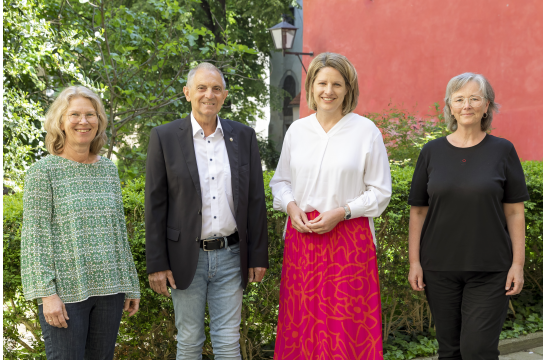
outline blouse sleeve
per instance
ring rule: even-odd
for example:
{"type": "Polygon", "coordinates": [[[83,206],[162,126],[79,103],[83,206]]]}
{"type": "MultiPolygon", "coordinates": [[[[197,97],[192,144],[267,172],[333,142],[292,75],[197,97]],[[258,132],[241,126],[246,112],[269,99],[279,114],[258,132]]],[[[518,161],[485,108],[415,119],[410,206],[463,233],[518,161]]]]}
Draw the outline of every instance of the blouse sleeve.
{"type": "Polygon", "coordinates": [[[504,195],[502,201],[504,203],[516,203],[529,200],[529,196],[525,182],[525,178],[522,166],[514,146],[513,146],[506,160],[505,173],[506,180],[504,184],[504,195]]]}
{"type": "Polygon", "coordinates": [[[365,187],[364,193],[358,197],[348,202],[351,212],[351,218],[362,217],[378,217],[386,208],[390,201],[392,190],[391,177],[388,159],[386,149],[383,142],[382,135],[377,128],[377,133],[372,143],[371,151],[366,154],[365,165],[363,180],[365,187]]]}
{"type": "Polygon", "coordinates": [[[129,278],[128,280],[132,289],[132,291],[125,292],[125,299],[140,299],[140,294],[139,281],[133,258],[132,252],[128,241],[128,237],[126,229],[126,221],[125,217],[121,187],[119,176],[117,168],[112,164],[114,168],[115,176],[117,180],[115,188],[117,203],[119,220],[122,225],[121,228],[122,234],[125,241],[124,245],[126,258],[125,259],[126,265],[128,269],[129,274],[129,278]]]}
{"type": "Polygon", "coordinates": [[[53,204],[51,183],[47,171],[38,167],[33,167],[28,170],[25,181],[25,186],[23,198],[23,223],[21,237],[21,275],[24,295],[27,300],[50,296],[56,294],[54,250],[53,249],[51,227],[53,204]]]}
{"type": "Polygon", "coordinates": [[[291,157],[291,145],[290,147],[291,132],[288,130],[285,136],[280,157],[275,174],[269,183],[273,196],[273,209],[287,213],[287,206],[291,201],[295,201],[292,191],[292,185],[290,161],[291,157]]]}
{"type": "Polygon", "coordinates": [[[427,151],[426,147],[425,145],[420,153],[417,162],[413,175],[409,197],[408,204],[412,206],[429,206],[429,196],[427,187],[428,181],[428,175],[427,166],[428,168],[427,151]]]}

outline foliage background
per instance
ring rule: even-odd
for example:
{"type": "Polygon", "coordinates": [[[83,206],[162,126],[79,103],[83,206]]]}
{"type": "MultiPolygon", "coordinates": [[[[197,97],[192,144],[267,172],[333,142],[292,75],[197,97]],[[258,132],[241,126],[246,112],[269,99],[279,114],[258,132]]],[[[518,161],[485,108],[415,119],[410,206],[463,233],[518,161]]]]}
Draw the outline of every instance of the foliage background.
{"type": "Polygon", "coordinates": [[[126,179],[133,179],[143,174],[149,130],[153,127],[187,115],[191,107],[181,94],[187,73],[197,62],[210,61],[224,71],[230,96],[219,113],[222,117],[245,123],[263,117],[262,108],[281,94],[279,90],[266,85],[268,54],[273,48],[272,41],[266,29],[280,21],[282,13],[289,13],[289,5],[296,5],[295,0],[259,0],[259,6],[248,0],[26,0],[3,0],[4,16],[3,29],[4,95],[4,184],[13,188],[20,187],[25,169],[45,153],[43,123],[46,110],[59,92],[67,86],[79,84],[86,86],[101,94],[108,117],[108,142],[102,153],[109,158],[115,157],[122,176],[126,179]]]}
{"type": "MultiPolygon", "coordinates": [[[[87,0],[3,0],[4,11],[3,34],[4,89],[3,150],[4,185],[20,191],[26,168],[45,154],[43,126],[45,111],[61,89],[72,84],[83,84],[101,93],[109,118],[109,142],[102,153],[107,156],[115,156],[123,182],[123,195],[130,243],[140,278],[142,293],[141,309],[135,317],[123,318],[115,358],[172,359],[176,351],[174,318],[171,300],[151,292],[145,271],[144,182],[143,174],[149,130],[153,127],[186,115],[190,107],[180,95],[188,69],[199,61],[211,61],[224,70],[231,94],[220,115],[244,123],[251,122],[262,115],[259,109],[267,104],[274,106],[284,95],[281,90],[265,86],[267,54],[273,48],[266,28],[280,21],[280,13],[288,13],[292,0],[260,0],[258,7],[248,0],[113,0],[96,2],[87,0]]],[[[406,280],[408,269],[407,247],[408,211],[407,199],[414,165],[424,142],[447,134],[438,104],[433,104],[430,118],[417,118],[407,110],[393,106],[383,112],[366,114],[382,131],[392,165],[393,197],[385,213],[375,220],[383,312],[385,359],[407,359],[434,353],[437,349],[432,318],[423,294],[411,292],[406,280]]],[[[10,359],[39,359],[45,356],[35,302],[26,302],[22,296],[20,273],[20,237],[22,213],[22,191],[4,197],[3,242],[4,357],[10,359]]],[[[263,283],[250,285],[244,295],[241,329],[241,350],[245,360],[271,358],[274,345],[283,250],[282,233],[286,215],[272,210],[272,194],[266,185],[270,267],[263,283]]],[[[542,329],[543,234],[543,162],[523,162],[531,199],[526,204],[526,282],[524,291],[514,299],[501,337],[512,337],[542,329]]],[[[275,169],[279,154],[272,143],[259,138],[260,153],[266,169],[275,169]]],[[[209,336],[203,350],[205,355],[211,355],[209,336]]],[[[269,182],[274,172],[264,172],[265,184],[269,182]]]]}
{"type": "MultiPolygon", "coordinates": [[[[409,359],[417,356],[434,354],[437,348],[431,316],[424,295],[411,290],[406,280],[408,272],[407,234],[409,214],[407,202],[413,170],[412,166],[392,164],[393,196],[389,206],[380,218],[375,219],[378,242],[377,248],[382,301],[385,359],[409,359]]],[[[140,311],[132,318],[123,317],[116,352],[117,359],[173,359],[176,351],[174,317],[171,299],[155,294],[149,287],[145,267],[144,188],[144,177],[123,183],[123,196],[130,243],[140,280],[142,295],[140,311]]],[[[45,358],[41,332],[36,316],[37,306],[35,302],[27,302],[21,297],[20,260],[20,235],[22,211],[22,191],[13,195],[4,196],[4,323],[4,356],[9,359],[32,359],[45,358]],[[31,338],[25,339],[19,335],[18,327],[28,330],[31,338]]],[[[263,283],[250,285],[244,295],[241,329],[241,347],[244,359],[270,359],[273,353],[279,300],[278,296],[283,252],[282,232],[285,220],[285,214],[272,210],[272,194],[266,186],[270,265],[263,283]]],[[[532,161],[523,164],[531,199],[526,204],[526,268],[527,280],[523,292],[512,298],[512,306],[501,337],[514,337],[542,329],[542,301],[543,243],[542,239],[543,221],[543,181],[542,177],[543,163],[532,161]],[[535,277],[535,282],[527,279],[535,277]]],[[[207,319],[207,341],[203,350],[203,354],[211,354],[211,346],[208,335],[207,319]]],[[[264,172],[265,184],[269,182],[274,172],[264,172]]]]}

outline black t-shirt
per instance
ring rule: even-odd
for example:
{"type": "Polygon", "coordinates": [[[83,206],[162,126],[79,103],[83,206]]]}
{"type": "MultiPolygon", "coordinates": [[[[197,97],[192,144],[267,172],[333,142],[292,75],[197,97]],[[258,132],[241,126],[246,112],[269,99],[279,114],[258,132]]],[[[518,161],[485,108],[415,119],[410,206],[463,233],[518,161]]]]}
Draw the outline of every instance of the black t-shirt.
{"type": "Polygon", "coordinates": [[[522,167],[512,142],[491,135],[487,135],[479,144],[468,148],[458,148],[449,143],[445,137],[428,142],[422,149],[415,168],[408,203],[414,206],[430,206],[422,230],[420,246],[420,256],[422,269],[433,271],[508,271],[512,264],[512,244],[508,231],[503,207],[503,203],[518,203],[529,199],[522,167]]]}

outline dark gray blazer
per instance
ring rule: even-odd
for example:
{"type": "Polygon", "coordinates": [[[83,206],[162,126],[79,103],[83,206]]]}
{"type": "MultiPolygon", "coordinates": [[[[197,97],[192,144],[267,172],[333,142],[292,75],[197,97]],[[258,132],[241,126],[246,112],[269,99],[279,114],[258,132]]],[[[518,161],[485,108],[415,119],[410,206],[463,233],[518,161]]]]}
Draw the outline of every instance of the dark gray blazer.
{"type": "MultiPolygon", "coordinates": [[[[202,224],[202,204],[199,177],[193,141],[191,118],[189,116],[152,129],[149,143],[146,170],[145,204],[146,250],[147,272],[152,273],[167,270],[172,270],[177,289],[187,289],[192,281],[195,273],[199,256],[199,240],[202,224]]],[[[266,207],[261,163],[255,131],[249,127],[231,120],[220,119],[223,130],[231,171],[235,218],[240,239],[240,260],[243,288],[247,285],[249,267],[268,267],[268,247],[266,207]]]]}

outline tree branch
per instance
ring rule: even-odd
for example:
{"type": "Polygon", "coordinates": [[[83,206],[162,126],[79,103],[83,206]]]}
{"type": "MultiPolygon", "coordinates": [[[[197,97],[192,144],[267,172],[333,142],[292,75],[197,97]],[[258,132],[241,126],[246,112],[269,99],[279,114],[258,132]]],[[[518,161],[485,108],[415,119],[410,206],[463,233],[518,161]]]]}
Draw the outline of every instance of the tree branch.
{"type": "Polygon", "coordinates": [[[113,61],[111,56],[111,52],[109,44],[107,30],[105,26],[105,21],[104,4],[104,0],[102,0],[100,8],[101,12],[101,25],[104,30],[104,36],[105,42],[109,57],[110,63],[114,76],[114,82],[117,82],[117,76],[113,61]]]}
{"type": "Polygon", "coordinates": [[[29,351],[29,352],[34,353],[35,353],[35,349],[31,348],[28,344],[19,338],[17,338],[14,340],[29,351]]]}
{"type": "Polygon", "coordinates": [[[530,276],[530,278],[538,287],[540,291],[540,292],[544,292],[543,291],[541,284],[533,277],[529,271],[525,269],[525,271],[524,271],[529,278],[530,276]]]}
{"type": "Polygon", "coordinates": [[[125,111],[114,113],[114,117],[119,117],[117,116],[123,115],[128,113],[141,111],[146,109],[150,107],[140,107],[142,108],[138,108],[125,111]]]}
{"type": "MultiPolygon", "coordinates": [[[[163,64],[161,67],[158,77],[159,80],[157,82],[153,91],[154,93],[156,92],[159,81],[162,79],[162,75],[165,67],[167,64],[168,54],[167,56],[164,60],[163,58],[163,64]]],[[[174,21],[171,21],[169,27],[168,34],[168,38],[170,39],[172,34],[173,22],[174,21]]]]}
{"type": "Polygon", "coordinates": [[[115,123],[116,127],[115,126],[116,131],[118,130],[128,122],[139,116],[147,113],[161,108],[171,103],[184,97],[183,92],[175,95],[171,98],[158,105],[151,107],[145,108],[145,110],[140,111],[129,116],[124,119],[119,121],[115,123]]]}
{"type": "Polygon", "coordinates": [[[212,14],[210,5],[207,0],[202,0],[201,3],[201,7],[205,13],[206,17],[206,21],[203,21],[203,25],[206,27],[215,34],[215,29],[214,22],[211,15],[212,14]]]}
{"type": "MultiPolygon", "coordinates": [[[[157,52],[157,48],[156,47],[156,51],[151,55],[149,59],[144,62],[137,67],[137,71],[136,71],[124,82],[127,83],[143,69],[145,65],[146,65],[153,60],[157,52]]],[[[119,76],[124,75],[123,71],[119,76]]]]}
{"type": "Polygon", "coordinates": [[[161,92],[157,97],[160,98],[162,97],[167,89],[171,87],[174,82],[177,81],[178,78],[185,68],[185,66],[181,66],[171,82],[166,86],[164,88],[161,92]]]}

